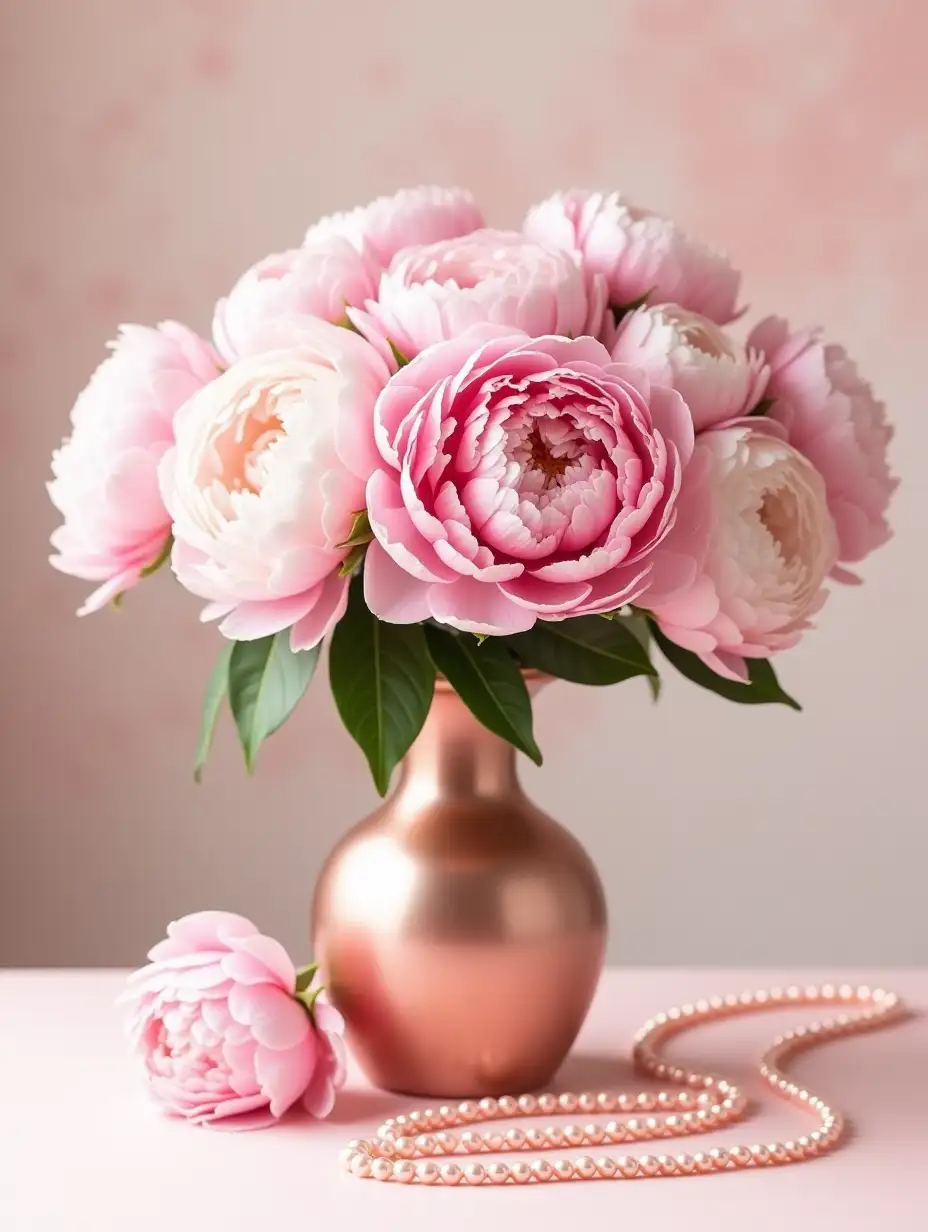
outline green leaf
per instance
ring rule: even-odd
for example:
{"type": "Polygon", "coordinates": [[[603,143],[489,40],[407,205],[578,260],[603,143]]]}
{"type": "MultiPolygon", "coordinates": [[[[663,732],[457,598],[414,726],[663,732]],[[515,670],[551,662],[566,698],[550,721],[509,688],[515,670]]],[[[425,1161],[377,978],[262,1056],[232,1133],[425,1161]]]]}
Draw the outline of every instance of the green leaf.
{"type": "Polygon", "coordinates": [[[222,704],[228,694],[229,663],[235,643],[226,641],[209,678],[204,698],[200,732],[195,756],[193,773],[196,783],[201,782],[203,770],[211,748],[214,730],[222,704]]]}
{"type": "Polygon", "coordinates": [[[489,730],[510,743],[540,765],[543,759],[533,736],[531,699],[517,664],[508,649],[495,638],[481,644],[468,635],[457,636],[443,630],[427,626],[425,633],[428,648],[435,666],[445,677],[477,719],[489,730]]]}
{"type": "Polygon", "coordinates": [[[401,368],[409,364],[410,360],[403,354],[393,342],[392,340],[388,340],[389,347],[396,361],[399,368],[401,368]]]}
{"type": "Polygon", "coordinates": [[[350,550],[341,563],[338,570],[339,576],[346,577],[351,577],[357,572],[364,558],[367,548],[367,544],[357,544],[350,550]]]}
{"type": "Polygon", "coordinates": [[[748,413],[748,417],[756,417],[765,416],[774,404],[775,399],[770,397],[763,397],[748,413]]]}
{"type": "Polygon", "coordinates": [[[729,680],[719,675],[706,666],[699,657],[666,638],[655,623],[650,621],[652,633],[663,654],[674,667],[695,684],[707,689],[728,700],[744,704],[781,703],[797,711],[801,710],[799,703],[783,690],[778,681],[773,667],[767,659],[751,658],[746,660],[750,683],[741,683],[729,680]]]}
{"type": "Polygon", "coordinates": [[[598,686],[612,684],[639,675],[657,675],[646,650],[636,636],[619,620],[604,620],[597,616],[584,616],[557,622],[538,621],[528,632],[505,639],[524,665],[536,668],[552,676],[577,683],[598,686]]]}
{"type": "Polygon", "coordinates": [[[286,721],[305,692],[314,673],[321,647],[297,652],[292,651],[289,644],[290,630],[285,630],[277,634],[252,641],[241,641],[234,644],[229,665],[229,697],[248,771],[252,772],[260,745],[286,721]]]}
{"type": "Polygon", "coordinates": [[[335,546],[339,548],[351,548],[370,543],[374,537],[371,527],[367,510],[365,509],[354,513],[351,527],[347,538],[335,546]]]}
{"type": "Polygon", "coordinates": [[[164,564],[168,561],[171,555],[174,540],[172,533],[169,533],[157,556],[147,565],[141,569],[140,574],[142,578],[148,577],[155,573],[164,564]]]}
{"type": "Polygon", "coordinates": [[[352,581],[347,612],[334,630],[329,653],[330,684],[343,724],[366,755],[378,793],[386,794],[392,772],[420,732],[429,710],[434,688],[435,670],[428,653],[424,632],[420,625],[395,625],[379,621],[365,605],[361,578],[352,581]]]}
{"type": "Polygon", "coordinates": [[[306,991],[312,983],[319,968],[319,964],[314,962],[297,970],[296,991],[298,994],[306,991]]]}
{"type": "MultiPolygon", "coordinates": [[[[616,620],[621,620],[639,641],[650,657],[651,649],[651,631],[646,615],[633,611],[625,615],[615,617],[616,620]]],[[[648,684],[654,703],[659,700],[662,684],[660,674],[655,674],[647,677],[648,684]]]]}

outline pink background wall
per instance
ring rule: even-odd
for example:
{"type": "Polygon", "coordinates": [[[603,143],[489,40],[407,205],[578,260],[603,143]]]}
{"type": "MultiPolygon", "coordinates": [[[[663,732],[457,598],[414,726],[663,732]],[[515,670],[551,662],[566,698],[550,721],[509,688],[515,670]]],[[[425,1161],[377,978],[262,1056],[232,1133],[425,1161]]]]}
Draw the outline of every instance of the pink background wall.
{"type": "Polygon", "coordinates": [[[0,12],[2,211],[0,237],[0,372],[4,591],[0,635],[3,720],[0,864],[0,961],[8,963],[127,963],[139,958],[169,917],[202,906],[237,908],[302,951],[306,904],[323,853],[374,800],[361,760],[337,722],[321,675],[296,719],[268,745],[257,778],[246,779],[227,723],[201,789],[189,777],[202,688],[217,649],[216,634],[196,623],[197,604],[164,577],[129,596],[122,612],[74,620],[83,589],[47,567],[47,537],[56,520],[42,487],[71,402],[120,322],[177,316],[205,330],[212,302],[250,260],[297,241],[318,214],[421,180],[470,185],[497,224],[517,224],[526,205],[560,184],[619,187],[729,248],[744,268],[751,303],[830,327],[890,404],[898,426],[893,463],[904,481],[893,511],[896,540],[866,567],[867,586],[834,595],[815,634],[781,661],[781,677],[807,706],[802,717],[780,709],[744,713],[673,679],[656,709],[640,681],[603,693],[558,684],[540,698],[537,723],[547,765],[525,776],[536,798],[573,827],[601,864],[612,904],[612,959],[627,962],[926,962],[925,886],[926,855],[926,519],[925,290],[928,273],[928,10],[916,0],[507,0],[317,3],[311,0],[7,0],[0,12]]]}

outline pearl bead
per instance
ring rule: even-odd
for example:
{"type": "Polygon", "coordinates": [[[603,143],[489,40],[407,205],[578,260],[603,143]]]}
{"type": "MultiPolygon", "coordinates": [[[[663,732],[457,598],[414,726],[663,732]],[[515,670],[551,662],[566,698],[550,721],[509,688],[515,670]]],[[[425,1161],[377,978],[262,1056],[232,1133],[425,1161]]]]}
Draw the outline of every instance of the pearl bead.
{"type": "Polygon", "coordinates": [[[431,1160],[426,1160],[415,1165],[416,1176],[422,1184],[430,1185],[436,1183],[440,1176],[440,1166],[431,1160]]]}
{"type": "Polygon", "coordinates": [[[584,1179],[589,1179],[596,1175],[596,1165],[594,1160],[588,1155],[584,1155],[577,1158],[574,1162],[574,1169],[577,1175],[584,1179]]]}
{"type": "Polygon", "coordinates": [[[395,1164],[393,1174],[395,1181],[405,1184],[412,1182],[416,1174],[416,1167],[411,1161],[403,1160],[395,1164]]]}
{"type": "Polygon", "coordinates": [[[485,1167],[479,1163],[475,1162],[466,1165],[464,1171],[465,1181],[471,1185],[477,1185],[482,1183],[486,1178],[487,1173],[485,1167]]]}
{"type": "Polygon", "coordinates": [[[565,1113],[572,1113],[578,1110],[578,1098],[575,1094],[567,1092],[562,1094],[558,1098],[558,1104],[561,1111],[565,1113]]]}
{"type": "Polygon", "coordinates": [[[343,1170],[351,1172],[352,1165],[356,1155],[359,1154],[350,1146],[343,1149],[339,1154],[339,1161],[343,1170]]]}
{"type": "Polygon", "coordinates": [[[770,1156],[769,1152],[765,1146],[759,1144],[751,1145],[751,1154],[756,1165],[764,1165],[770,1162],[770,1156]]]}
{"type": "Polygon", "coordinates": [[[602,1092],[596,1098],[596,1103],[599,1110],[605,1113],[610,1113],[616,1110],[618,1102],[617,1098],[613,1095],[606,1092],[602,1092]]]}
{"type": "Polygon", "coordinates": [[[598,1108],[597,1096],[594,1093],[586,1092],[580,1094],[578,1098],[578,1107],[580,1111],[591,1113],[596,1112],[598,1108]]]}
{"type": "Polygon", "coordinates": [[[599,1175],[606,1179],[611,1179],[616,1175],[617,1169],[617,1164],[615,1160],[609,1157],[600,1157],[596,1162],[596,1168],[599,1175]]]}
{"type": "Polygon", "coordinates": [[[737,1145],[729,1149],[729,1157],[736,1167],[746,1167],[752,1161],[751,1149],[743,1145],[737,1145]]]}
{"type": "Polygon", "coordinates": [[[693,1156],[685,1153],[676,1156],[676,1164],[679,1171],[684,1174],[693,1174],[696,1170],[696,1165],[693,1156]]]}
{"type": "Polygon", "coordinates": [[[552,1166],[555,1174],[559,1180],[564,1181],[571,1179],[574,1174],[574,1167],[572,1162],[566,1158],[556,1159],[552,1166]]]}
{"type": "Polygon", "coordinates": [[[472,1131],[465,1131],[460,1138],[460,1144],[467,1153],[477,1153],[483,1149],[483,1142],[480,1135],[472,1131]]]}
{"type": "Polygon", "coordinates": [[[471,1122],[477,1119],[478,1113],[478,1105],[471,1101],[462,1101],[458,1107],[458,1116],[465,1122],[471,1122]]]}
{"type": "Polygon", "coordinates": [[[627,1136],[625,1126],[621,1123],[615,1120],[610,1120],[605,1127],[605,1133],[606,1139],[612,1142],[619,1142],[624,1141],[627,1136]]]}
{"type": "Polygon", "coordinates": [[[653,1111],[657,1105],[656,1097],[648,1093],[641,1093],[637,1099],[637,1108],[641,1111],[653,1111]]]}
{"type": "Polygon", "coordinates": [[[626,1131],[632,1138],[636,1138],[644,1136],[646,1132],[643,1122],[637,1118],[630,1118],[625,1123],[624,1127],[626,1131]]]}
{"type": "Polygon", "coordinates": [[[358,1177],[364,1178],[371,1175],[372,1160],[365,1154],[359,1153],[355,1155],[351,1165],[351,1170],[354,1175],[358,1177]]]}
{"type": "Polygon", "coordinates": [[[530,1094],[526,1094],[519,1097],[517,1102],[520,1111],[525,1115],[531,1116],[536,1112],[538,1106],[536,1097],[530,1094]]]}
{"type": "Polygon", "coordinates": [[[583,1127],[584,1142],[590,1145],[601,1145],[605,1140],[605,1134],[602,1128],[591,1122],[583,1127]]]}
{"type": "Polygon", "coordinates": [[[547,1160],[539,1159],[532,1162],[531,1167],[532,1174],[538,1182],[546,1182],[551,1180],[554,1174],[552,1166],[547,1160]]]}
{"type": "Polygon", "coordinates": [[[506,1146],[512,1150],[518,1150],[523,1148],[525,1144],[525,1133],[521,1130],[517,1128],[513,1128],[505,1132],[504,1138],[506,1146]]]}
{"type": "Polygon", "coordinates": [[[503,1184],[509,1179],[510,1171],[506,1164],[500,1162],[496,1162],[489,1165],[487,1169],[487,1174],[492,1184],[503,1184]]]}
{"type": "Polygon", "coordinates": [[[618,1158],[616,1162],[618,1171],[623,1178],[631,1179],[638,1175],[639,1169],[639,1161],[633,1157],[628,1155],[623,1155],[618,1158]]]}
{"type": "Polygon", "coordinates": [[[710,1156],[703,1152],[697,1152],[694,1156],[694,1161],[698,1172],[707,1173],[714,1170],[714,1163],[710,1156]]]}
{"type": "Polygon", "coordinates": [[[489,1097],[480,1100],[479,1107],[482,1116],[487,1119],[493,1119],[498,1115],[499,1107],[497,1100],[489,1097]]]}
{"type": "Polygon", "coordinates": [[[435,1135],[435,1143],[439,1150],[446,1154],[452,1153],[458,1147],[458,1138],[445,1130],[435,1135]]]}
{"type": "Polygon", "coordinates": [[[409,1119],[412,1125],[420,1129],[428,1128],[428,1118],[426,1114],[422,1112],[417,1111],[409,1114],[409,1119]]]}
{"type": "Polygon", "coordinates": [[[508,1118],[517,1114],[519,1110],[519,1105],[517,1100],[511,1096],[502,1096],[498,1101],[498,1108],[500,1116],[504,1118],[508,1118]]]}
{"type": "Polygon", "coordinates": [[[437,1142],[435,1137],[428,1134],[421,1134],[415,1140],[415,1146],[420,1153],[425,1155],[434,1154],[437,1150],[437,1142]]]}
{"type": "Polygon", "coordinates": [[[640,1157],[638,1161],[639,1171],[646,1176],[655,1176],[660,1170],[660,1164],[656,1156],[647,1154],[640,1157]]]}
{"type": "Polygon", "coordinates": [[[456,1164],[452,1162],[448,1162],[441,1165],[441,1178],[444,1185],[456,1185],[460,1183],[463,1178],[463,1173],[461,1168],[456,1164]]]}
{"type": "Polygon", "coordinates": [[[544,1149],[548,1142],[546,1134],[543,1131],[533,1128],[526,1132],[525,1137],[526,1143],[533,1149],[544,1149]]]}
{"type": "Polygon", "coordinates": [[[631,1112],[637,1105],[637,1097],[629,1093],[622,1093],[617,1098],[617,1105],[619,1110],[623,1112],[631,1112]]]}
{"type": "Polygon", "coordinates": [[[489,1131],[483,1134],[484,1145],[487,1150],[493,1152],[501,1150],[503,1146],[504,1136],[500,1131],[489,1131]]]}
{"type": "Polygon", "coordinates": [[[568,1124],[563,1131],[564,1137],[568,1144],[572,1146],[578,1146],[582,1144],[584,1140],[584,1135],[583,1131],[579,1126],[572,1124],[568,1124]]]}
{"type": "Polygon", "coordinates": [[[677,1170],[674,1158],[665,1154],[658,1155],[658,1159],[661,1174],[669,1176],[675,1174],[677,1170]]]}
{"type": "Polygon", "coordinates": [[[438,1111],[438,1115],[442,1124],[452,1124],[456,1123],[456,1112],[448,1105],[441,1105],[438,1111]]]}
{"type": "Polygon", "coordinates": [[[511,1165],[510,1171],[513,1181],[517,1184],[525,1184],[531,1179],[532,1173],[531,1165],[524,1161],[518,1161],[511,1165]]]}
{"type": "Polygon", "coordinates": [[[352,1139],[347,1145],[347,1149],[351,1149],[357,1151],[369,1152],[370,1148],[370,1141],[365,1139],[352,1139]]]}
{"type": "Polygon", "coordinates": [[[411,1158],[415,1153],[415,1142],[412,1138],[406,1137],[398,1137],[394,1143],[394,1151],[396,1155],[402,1158],[411,1158]]]}
{"type": "Polygon", "coordinates": [[[559,1110],[558,1098],[552,1094],[546,1093],[538,1097],[537,1102],[537,1109],[541,1114],[551,1115],[559,1110]]]}
{"type": "Polygon", "coordinates": [[[394,1175],[394,1163],[388,1159],[380,1158],[374,1160],[371,1166],[371,1175],[377,1180],[382,1182],[391,1181],[394,1175]]]}
{"type": "Polygon", "coordinates": [[[709,1156],[712,1161],[715,1168],[721,1170],[728,1167],[730,1156],[728,1151],[722,1148],[712,1148],[709,1152],[709,1156]]]}

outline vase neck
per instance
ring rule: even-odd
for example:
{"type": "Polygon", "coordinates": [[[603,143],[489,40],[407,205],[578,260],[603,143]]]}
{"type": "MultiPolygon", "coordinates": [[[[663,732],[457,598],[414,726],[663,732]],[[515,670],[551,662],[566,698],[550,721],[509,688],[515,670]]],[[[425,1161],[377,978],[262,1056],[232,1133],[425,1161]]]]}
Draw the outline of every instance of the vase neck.
{"type": "Polygon", "coordinates": [[[494,735],[476,720],[454,691],[441,684],[436,690],[428,716],[421,732],[403,762],[395,800],[419,804],[432,800],[468,797],[497,798],[521,793],[516,771],[515,750],[509,743],[494,735]]]}

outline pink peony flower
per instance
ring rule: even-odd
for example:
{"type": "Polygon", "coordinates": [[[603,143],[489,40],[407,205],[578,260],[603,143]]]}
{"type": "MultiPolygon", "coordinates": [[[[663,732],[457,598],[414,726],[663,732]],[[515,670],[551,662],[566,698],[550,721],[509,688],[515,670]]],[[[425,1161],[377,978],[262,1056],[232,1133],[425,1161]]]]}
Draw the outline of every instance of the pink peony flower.
{"type": "Polygon", "coordinates": [[[597,278],[589,288],[574,254],[530,242],[518,233],[481,229],[463,237],[401,252],[381,279],[377,302],[367,302],[365,312],[349,311],[352,322],[375,343],[389,339],[407,359],[438,342],[455,337],[474,325],[490,321],[535,336],[550,334],[574,336],[599,332],[605,308],[605,283],[597,278]]]}
{"type": "Polygon", "coordinates": [[[632,364],[645,370],[655,382],[677,389],[689,406],[697,433],[722,422],[748,414],[762,398],[769,374],[762,356],[740,345],[707,317],[672,304],[663,304],[629,313],[621,322],[611,351],[614,361],[632,364]]]}
{"type": "Polygon", "coordinates": [[[228,296],[217,302],[213,324],[214,341],[221,356],[230,363],[251,350],[253,341],[269,321],[287,315],[311,315],[336,323],[344,320],[346,305],[359,305],[376,293],[377,267],[364,257],[346,240],[336,236],[327,243],[270,255],[250,268],[237,282],[228,296]]]}
{"type": "Polygon", "coordinates": [[[652,385],[641,371],[614,362],[595,339],[529,338],[485,325],[424,352],[395,375],[377,400],[374,429],[383,462],[367,485],[368,511],[376,540],[367,551],[364,580],[367,604],[378,617],[398,624],[433,619],[477,634],[511,634],[529,629],[538,617],[552,619],[610,610],[631,601],[657,580],[670,584],[653,551],[672,527],[676,494],[693,447],[692,421],[679,393],[652,385]]]}
{"type": "Polygon", "coordinates": [[[483,226],[483,218],[470,193],[463,190],[424,186],[399,191],[395,195],[380,197],[367,205],[325,217],[310,227],[304,240],[308,244],[324,243],[337,236],[347,239],[358,251],[370,253],[385,268],[399,250],[410,246],[427,244],[464,235],[483,226]]]}
{"type": "Polygon", "coordinates": [[[223,911],[202,911],[169,924],[166,938],[149,951],[150,964],[129,976],[129,987],[119,1000],[130,1003],[127,1031],[147,1070],[150,1094],[165,1112],[197,1124],[214,1125],[220,1121],[229,1129],[253,1129],[273,1124],[299,1100],[314,1117],[327,1117],[345,1077],[344,1024],[336,1009],[315,999],[311,1011],[296,995],[297,977],[293,963],[279,942],[260,933],[248,919],[223,911]]]}
{"type": "MultiPolygon", "coordinates": [[[[771,316],[759,324],[750,335],[749,344],[764,354],[772,372],[766,393],[774,402],[766,413],[785,427],[789,441],[812,462],[824,478],[829,506],[837,528],[840,561],[858,562],[889,539],[892,533],[886,519],[888,503],[899,482],[890,475],[886,451],[894,433],[886,421],[885,410],[842,347],[821,342],[818,331],[808,330],[790,334],[786,321],[771,316]]],[[[860,580],[852,573],[837,567],[833,575],[840,580],[854,582],[860,580]]]]}
{"type": "Polygon", "coordinates": [[[695,578],[688,586],[659,593],[655,587],[643,601],[670,639],[699,655],[711,669],[731,679],[745,679],[745,657],[764,657],[795,644],[827,596],[822,586],[836,560],[837,539],[821,476],[806,458],[784,440],[778,426],[759,419],[713,429],[697,437],[695,451],[680,498],[677,524],[667,541],[666,552],[694,561],[695,578]]]}
{"type": "Polygon", "coordinates": [[[80,616],[97,610],[139,582],[143,570],[160,556],[170,533],[170,519],[159,493],[157,474],[160,460],[174,440],[174,413],[188,398],[210,382],[218,373],[218,359],[210,346],[182,324],[167,321],[156,328],[123,325],[108,357],[97,369],[71,410],[72,434],[53,455],[49,495],[65,521],[50,537],[57,554],[50,558],[51,564],[62,572],[100,584],[78,611],[80,616]]]}
{"type": "Polygon", "coordinates": [[[173,569],[186,589],[210,601],[201,619],[223,619],[219,630],[230,639],[252,640],[292,626],[290,642],[294,651],[315,646],[342,616],[347,600],[347,579],[339,575],[354,514],[364,509],[364,483],[378,461],[371,439],[374,403],[391,370],[371,346],[352,331],[309,317],[272,321],[255,344],[267,349],[241,360],[189,401],[177,421],[177,443],[161,466],[162,490],[174,522],[173,569]]]}
{"type": "Polygon", "coordinates": [[[554,195],[531,209],[522,228],[527,236],[534,240],[580,251],[586,269],[606,276],[611,306],[626,307],[646,296],[654,303],[674,303],[723,324],[735,318],[740,276],[723,255],[688,237],[674,222],[632,205],[615,193],[606,195],[577,189],[554,195]]]}

